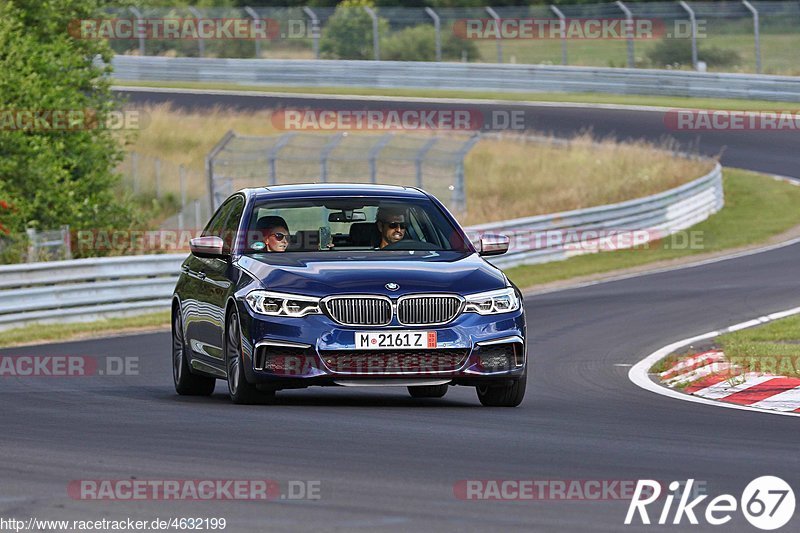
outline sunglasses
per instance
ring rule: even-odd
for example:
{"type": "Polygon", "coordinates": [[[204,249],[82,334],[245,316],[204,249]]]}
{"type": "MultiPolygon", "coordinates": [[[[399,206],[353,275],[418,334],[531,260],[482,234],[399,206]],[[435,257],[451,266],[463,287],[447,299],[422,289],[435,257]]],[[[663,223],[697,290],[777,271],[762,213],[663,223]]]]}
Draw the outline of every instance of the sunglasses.
{"type": "Polygon", "coordinates": [[[273,236],[279,241],[282,241],[286,239],[288,236],[289,235],[284,233],[278,232],[274,233],[270,235],[273,236]]]}
{"type": "Polygon", "coordinates": [[[407,228],[407,224],[404,222],[385,222],[385,223],[389,228],[394,229],[401,229],[405,230],[407,228]]]}

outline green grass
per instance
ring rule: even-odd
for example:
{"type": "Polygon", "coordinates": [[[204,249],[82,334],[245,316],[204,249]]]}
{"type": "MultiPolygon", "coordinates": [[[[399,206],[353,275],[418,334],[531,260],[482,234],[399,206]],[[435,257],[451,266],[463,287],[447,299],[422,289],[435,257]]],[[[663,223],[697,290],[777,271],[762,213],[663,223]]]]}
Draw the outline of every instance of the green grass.
{"type": "Polygon", "coordinates": [[[794,316],[760,326],[722,335],[717,339],[728,360],[750,371],[757,372],[763,372],[796,377],[800,377],[800,316],[794,316]]]}
{"type": "Polygon", "coordinates": [[[720,212],[688,230],[641,248],[577,256],[561,262],[515,267],[506,270],[506,274],[520,287],[524,287],[586,275],[612,271],[664,260],[674,259],[739,247],[760,242],[800,224],[800,188],[759,174],[737,169],[725,169],[724,174],[725,206],[720,212]],[[698,247],[682,246],[693,236],[698,247]]]}
{"type": "Polygon", "coordinates": [[[586,103],[635,105],[676,108],[713,109],[745,111],[754,111],[769,110],[782,111],[787,109],[787,103],[755,100],[668,97],[636,95],[617,95],[597,93],[559,93],[537,92],[506,93],[482,91],[431,90],[417,89],[356,88],[344,87],[315,87],[257,86],[216,83],[186,82],[135,82],[115,80],[114,85],[136,87],[179,88],[217,90],[242,90],[266,92],[302,93],[339,95],[385,96],[430,98],[459,98],[485,100],[528,101],[566,103],[586,103]]]}
{"type": "Polygon", "coordinates": [[[83,337],[93,336],[97,333],[112,332],[132,332],[143,329],[149,329],[168,326],[170,322],[170,311],[159,312],[129,317],[112,318],[91,322],[82,322],[55,324],[38,324],[0,331],[0,346],[10,346],[34,342],[59,341],[83,337]]]}

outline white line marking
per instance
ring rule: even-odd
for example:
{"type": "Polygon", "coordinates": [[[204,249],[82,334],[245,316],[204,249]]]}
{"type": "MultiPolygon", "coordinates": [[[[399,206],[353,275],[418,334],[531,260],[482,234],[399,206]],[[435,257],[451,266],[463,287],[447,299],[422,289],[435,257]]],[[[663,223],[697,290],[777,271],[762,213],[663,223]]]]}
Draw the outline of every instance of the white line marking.
{"type": "Polygon", "coordinates": [[[713,374],[721,373],[732,369],[734,366],[727,362],[712,362],[712,363],[695,369],[685,373],[677,375],[663,382],[671,386],[681,383],[690,383],[713,374]]]}
{"type": "MultiPolygon", "coordinates": [[[[657,394],[689,402],[704,404],[724,408],[741,410],[778,415],[800,417],[800,413],[761,409],[754,407],[722,402],[686,394],[660,385],[650,379],[648,371],[655,363],[678,349],[699,341],[713,338],[731,329],[727,328],[720,331],[714,331],[675,342],[660,349],[635,364],[630,370],[628,376],[633,383],[644,389],[657,394]]],[[[793,315],[800,314],[800,307],[768,315],[769,321],[775,320],[777,315],[782,318],[793,315]]]]}
{"type": "Polygon", "coordinates": [[[750,405],[756,407],[764,409],[771,409],[779,411],[793,411],[800,408],[800,387],[787,390],[750,405]]]}
{"type": "Polygon", "coordinates": [[[688,368],[698,365],[702,362],[706,362],[706,364],[713,362],[720,361],[724,359],[723,353],[718,351],[712,351],[693,356],[681,361],[658,375],[662,378],[688,368]]]}
{"type": "Polygon", "coordinates": [[[752,373],[748,373],[741,376],[735,376],[730,379],[705,388],[695,392],[694,395],[715,400],[719,400],[731,395],[737,393],[774,378],[776,376],[768,375],[763,375],[752,373]]]}
{"type": "MultiPolygon", "coordinates": [[[[578,289],[591,286],[622,281],[642,277],[698,267],[716,263],[768,252],[787,247],[800,243],[800,238],[795,238],[788,241],[755,249],[691,263],[656,269],[630,274],[625,274],[604,279],[578,283],[570,286],[548,289],[525,291],[522,293],[527,297],[578,289]]],[[[769,314],[766,318],[770,318],[769,314]]]]}

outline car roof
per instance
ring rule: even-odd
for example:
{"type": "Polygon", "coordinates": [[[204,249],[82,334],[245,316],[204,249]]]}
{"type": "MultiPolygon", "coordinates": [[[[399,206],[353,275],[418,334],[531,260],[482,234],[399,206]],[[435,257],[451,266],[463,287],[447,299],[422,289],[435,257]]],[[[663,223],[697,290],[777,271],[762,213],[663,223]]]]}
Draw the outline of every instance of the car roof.
{"type": "Polygon", "coordinates": [[[303,184],[277,185],[259,188],[246,189],[245,192],[259,199],[265,199],[324,197],[351,197],[355,196],[409,198],[425,198],[426,194],[417,188],[394,185],[364,184],[350,183],[305,183],[303,184]]]}

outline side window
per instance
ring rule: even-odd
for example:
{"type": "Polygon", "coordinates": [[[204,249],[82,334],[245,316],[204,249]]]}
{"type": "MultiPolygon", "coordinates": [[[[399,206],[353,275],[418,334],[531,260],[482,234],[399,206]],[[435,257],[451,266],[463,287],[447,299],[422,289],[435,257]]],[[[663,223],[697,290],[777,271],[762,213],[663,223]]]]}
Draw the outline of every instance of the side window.
{"type": "Polygon", "coordinates": [[[206,226],[202,233],[202,236],[217,236],[222,237],[223,228],[233,203],[232,200],[228,200],[218,209],[206,226]]]}
{"type": "Polygon", "coordinates": [[[238,236],[238,232],[244,208],[244,200],[240,195],[230,201],[231,206],[228,212],[223,228],[222,237],[224,241],[224,249],[229,251],[233,249],[234,241],[238,236]]]}
{"type": "Polygon", "coordinates": [[[218,210],[209,222],[203,232],[201,236],[217,236],[223,239],[224,243],[224,249],[230,251],[237,233],[244,206],[244,201],[241,196],[237,196],[226,201],[218,210]]]}

